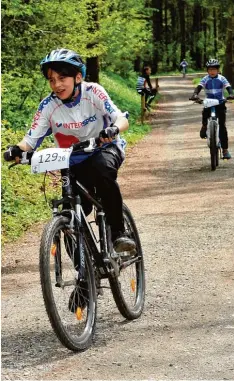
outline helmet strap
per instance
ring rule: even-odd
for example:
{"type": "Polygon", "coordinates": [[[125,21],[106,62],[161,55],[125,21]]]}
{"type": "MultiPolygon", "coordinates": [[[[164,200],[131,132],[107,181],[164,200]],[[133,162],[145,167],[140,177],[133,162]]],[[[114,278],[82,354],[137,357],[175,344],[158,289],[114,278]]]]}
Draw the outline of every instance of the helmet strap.
{"type": "Polygon", "coordinates": [[[73,101],[75,99],[73,99],[76,92],[78,89],[80,92],[81,84],[82,83],[76,83],[74,78],[74,86],[73,91],[70,97],[64,100],[61,100],[63,104],[64,103],[69,103],[73,101]]]}

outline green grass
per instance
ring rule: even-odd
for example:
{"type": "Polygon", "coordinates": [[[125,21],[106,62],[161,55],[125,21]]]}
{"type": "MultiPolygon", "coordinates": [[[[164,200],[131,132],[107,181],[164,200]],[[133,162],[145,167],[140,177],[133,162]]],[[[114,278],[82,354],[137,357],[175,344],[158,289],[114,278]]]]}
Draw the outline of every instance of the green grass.
{"type": "MultiPolygon", "coordinates": [[[[22,235],[24,231],[38,222],[44,221],[50,217],[51,213],[50,206],[44,201],[43,181],[44,175],[31,175],[29,166],[19,166],[8,169],[9,163],[2,161],[2,244],[13,241],[22,235]]],[[[124,79],[115,74],[107,73],[102,73],[100,77],[100,83],[104,87],[111,97],[113,101],[121,111],[129,111],[129,116],[130,128],[122,134],[127,141],[129,147],[137,142],[146,134],[150,132],[151,128],[148,124],[141,125],[140,120],[140,97],[136,92],[135,88],[136,80],[136,75],[131,75],[128,79],[124,79]]],[[[26,129],[24,125],[22,130],[10,128],[16,124],[16,115],[12,112],[7,120],[3,120],[2,135],[2,152],[4,152],[8,144],[15,144],[21,140],[25,133],[26,129]]],[[[51,181],[47,180],[46,192],[49,200],[60,195],[60,185],[56,187],[51,184],[51,181]]],[[[51,140],[47,138],[42,148],[52,145],[51,140]]],[[[35,103],[32,108],[32,117],[38,105],[35,103]]],[[[28,109],[27,114],[22,112],[22,120],[28,118],[28,109]]],[[[5,100],[6,105],[8,100],[5,100]]]]}

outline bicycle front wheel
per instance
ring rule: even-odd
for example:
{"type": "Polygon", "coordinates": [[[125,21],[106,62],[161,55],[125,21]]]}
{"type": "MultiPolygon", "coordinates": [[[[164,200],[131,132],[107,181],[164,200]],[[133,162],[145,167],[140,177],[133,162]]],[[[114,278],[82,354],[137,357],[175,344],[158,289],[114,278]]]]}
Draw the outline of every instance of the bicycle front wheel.
{"type": "Polygon", "coordinates": [[[216,170],[216,168],[218,165],[219,158],[218,155],[219,151],[216,142],[216,136],[217,122],[215,121],[211,121],[210,124],[210,148],[211,164],[211,168],[212,170],[216,170]]]}
{"type": "Polygon", "coordinates": [[[79,234],[74,234],[74,230],[69,230],[69,218],[61,216],[56,216],[45,226],[41,241],[40,252],[40,272],[42,291],[46,309],[51,324],[55,333],[63,345],[69,349],[75,351],[81,351],[89,347],[91,344],[94,333],[96,320],[96,293],[94,273],[90,257],[84,245],[84,266],[85,270],[82,276],[79,272],[79,263],[80,259],[78,242],[79,234]]]}
{"type": "Polygon", "coordinates": [[[135,223],[130,211],[126,205],[123,206],[123,211],[125,230],[129,236],[136,242],[136,249],[134,253],[130,252],[119,253],[119,255],[116,260],[120,269],[120,273],[118,277],[116,274],[111,273],[109,277],[109,282],[116,305],[120,312],[126,319],[131,320],[138,318],[142,313],[144,305],[145,295],[145,276],[143,254],[139,235],[135,223]]]}

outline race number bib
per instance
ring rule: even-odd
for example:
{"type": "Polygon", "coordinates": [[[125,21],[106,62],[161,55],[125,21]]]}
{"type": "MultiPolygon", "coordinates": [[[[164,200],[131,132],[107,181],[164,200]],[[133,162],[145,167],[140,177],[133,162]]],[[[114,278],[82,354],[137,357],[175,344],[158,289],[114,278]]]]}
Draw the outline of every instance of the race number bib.
{"type": "Polygon", "coordinates": [[[210,99],[206,98],[203,100],[203,104],[205,108],[213,107],[214,106],[219,105],[219,100],[215,99],[210,99]]]}
{"type": "Polygon", "coordinates": [[[69,161],[72,150],[71,149],[57,148],[48,148],[34,153],[31,160],[31,173],[40,173],[48,171],[61,170],[59,169],[69,168],[69,161]]]}

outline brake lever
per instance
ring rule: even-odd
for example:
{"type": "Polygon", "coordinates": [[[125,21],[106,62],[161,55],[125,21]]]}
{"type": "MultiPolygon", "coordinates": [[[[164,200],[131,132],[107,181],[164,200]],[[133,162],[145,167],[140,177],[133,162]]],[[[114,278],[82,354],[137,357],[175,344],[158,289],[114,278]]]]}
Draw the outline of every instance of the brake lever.
{"type": "Polygon", "coordinates": [[[20,157],[15,157],[15,162],[8,166],[8,170],[9,169],[19,164],[20,164],[20,157]]]}
{"type": "Polygon", "coordinates": [[[15,166],[19,164],[30,164],[31,162],[31,158],[32,157],[28,158],[28,152],[26,151],[24,152],[22,152],[22,158],[18,157],[15,158],[15,162],[8,166],[8,169],[10,169],[15,166]]]}
{"type": "Polygon", "coordinates": [[[10,169],[15,166],[19,164],[20,163],[16,163],[16,162],[8,166],[8,169],[10,169]]]}

